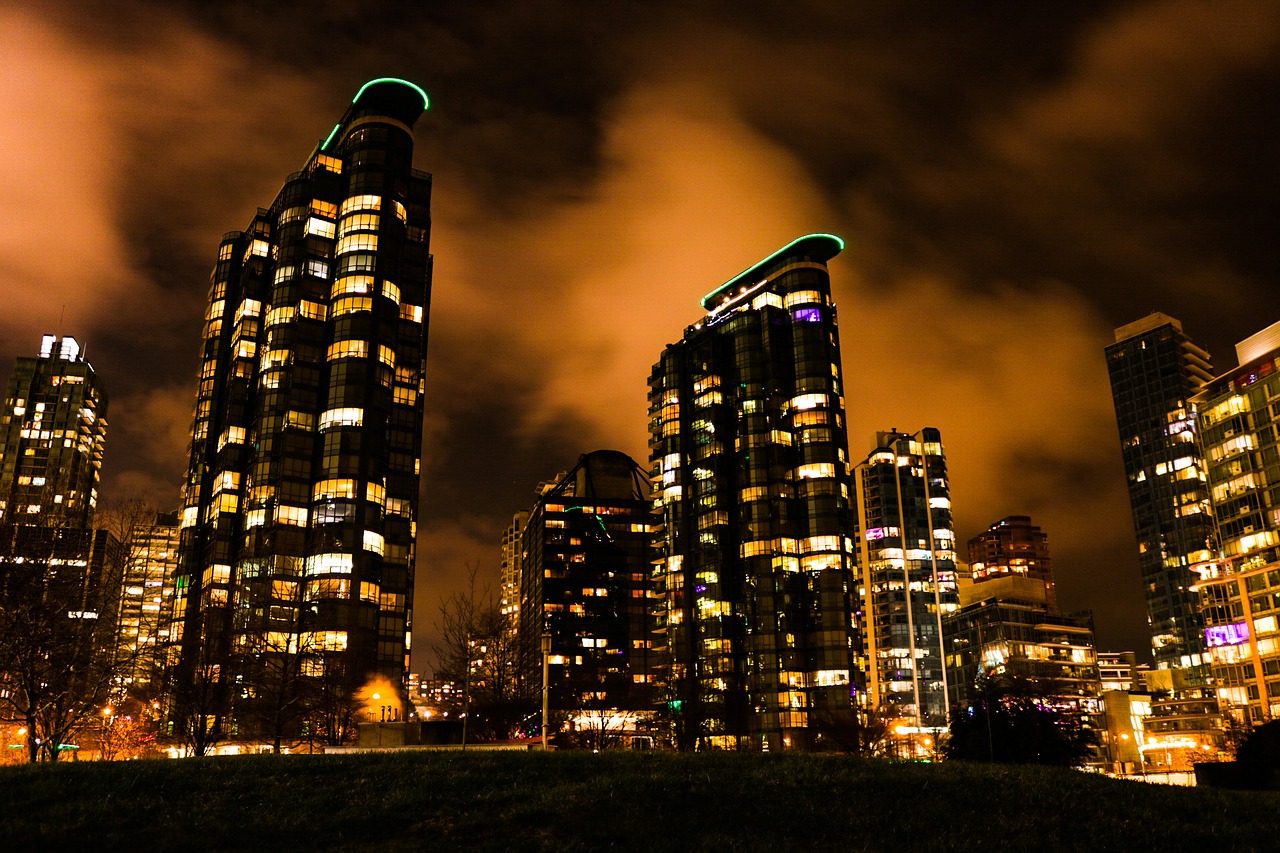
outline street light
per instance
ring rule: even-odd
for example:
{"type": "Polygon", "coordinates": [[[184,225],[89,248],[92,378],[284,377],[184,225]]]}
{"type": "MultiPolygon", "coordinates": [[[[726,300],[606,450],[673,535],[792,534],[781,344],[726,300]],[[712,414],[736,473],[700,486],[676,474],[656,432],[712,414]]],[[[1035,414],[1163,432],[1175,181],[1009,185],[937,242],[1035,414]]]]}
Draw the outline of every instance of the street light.
{"type": "Polygon", "coordinates": [[[547,751],[547,730],[549,723],[549,659],[552,643],[552,636],[550,632],[544,632],[541,637],[542,667],[542,723],[541,727],[542,749],[547,751]]]}

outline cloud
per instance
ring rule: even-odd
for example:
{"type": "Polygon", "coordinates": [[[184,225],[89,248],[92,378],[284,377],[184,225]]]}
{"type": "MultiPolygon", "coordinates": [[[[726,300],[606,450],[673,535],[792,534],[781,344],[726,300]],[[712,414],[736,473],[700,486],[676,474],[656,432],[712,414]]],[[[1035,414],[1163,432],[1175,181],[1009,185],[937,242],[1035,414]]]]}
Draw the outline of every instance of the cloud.
{"type": "Polygon", "coordinates": [[[122,138],[110,119],[110,90],[99,77],[88,72],[92,62],[39,20],[17,9],[0,10],[0,99],[6,104],[7,120],[0,124],[0,147],[8,160],[3,185],[5,227],[0,229],[0,276],[6,309],[0,317],[0,329],[23,340],[33,352],[38,344],[39,331],[82,327],[111,306],[125,301],[135,277],[122,236],[113,226],[112,198],[116,192],[122,138]]]}

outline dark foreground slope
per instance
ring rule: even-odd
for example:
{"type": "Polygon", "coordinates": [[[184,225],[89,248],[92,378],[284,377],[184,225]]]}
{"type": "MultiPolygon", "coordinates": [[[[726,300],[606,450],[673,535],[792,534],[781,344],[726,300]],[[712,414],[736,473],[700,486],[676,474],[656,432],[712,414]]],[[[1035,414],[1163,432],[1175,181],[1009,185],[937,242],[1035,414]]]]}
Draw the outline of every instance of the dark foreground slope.
{"type": "Polygon", "coordinates": [[[361,755],[258,757],[5,768],[0,774],[0,848],[11,850],[389,850],[949,850],[1014,851],[1101,850],[1152,851],[1277,849],[1280,837],[1280,795],[1159,787],[1052,769],[1009,769],[951,765],[903,765],[836,757],[789,755],[618,753],[501,753],[474,751],[361,755]]]}

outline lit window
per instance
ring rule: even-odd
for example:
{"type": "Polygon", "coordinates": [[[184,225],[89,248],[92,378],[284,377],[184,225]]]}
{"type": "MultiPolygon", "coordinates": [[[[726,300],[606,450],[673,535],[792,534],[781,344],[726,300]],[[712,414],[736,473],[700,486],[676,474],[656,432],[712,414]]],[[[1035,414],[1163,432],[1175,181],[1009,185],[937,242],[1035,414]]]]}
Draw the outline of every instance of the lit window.
{"type": "Polygon", "coordinates": [[[330,316],[334,317],[346,314],[372,310],[372,301],[371,297],[346,297],[335,300],[330,309],[330,316]]]}
{"type": "Polygon", "coordinates": [[[255,317],[259,316],[261,309],[261,301],[250,299],[244,299],[241,303],[235,315],[235,322],[238,322],[245,317],[255,317]]]}
{"type": "Polygon", "coordinates": [[[835,476],[835,467],[833,463],[810,463],[796,468],[796,475],[797,479],[806,479],[829,478],[835,476]]]}
{"type": "Polygon", "coordinates": [[[790,400],[790,404],[791,408],[798,410],[812,409],[820,406],[826,406],[828,403],[828,397],[824,394],[806,394],[795,397],[790,400]]]}
{"type": "Polygon", "coordinates": [[[354,479],[329,479],[317,483],[313,489],[312,499],[316,501],[328,499],[353,499],[355,496],[354,479]]]}
{"type": "Polygon", "coordinates": [[[301,507],[285,505],[278,505],[275,511],[275,519],[277,523],[282,524],[300,526],[305,526],[308,520],[309,512],[306,507],[301,507]]]}
{"type": "Polygon", "coordinates": [[[368,345],[366,341],[360,340],[349,340],[336,342],[329,346],[326,359],[330,361],[343,358],[363,358],[368,356],[368,345]]]}
{"type": "Polygon", "coordinates": [[[261,369],[265,371],[275,367],[286,365],[290,361],[291,355],[291,350],[287,349],[266,350],[262,355],[261,362],[261,369]]]}
{"type": "Polygon", "coordinates": [[[335,234],[335,223],[316,217],[311,217],[308,221],[305,230],[305,234],[309,236],[316,236],[328,239],[333,239],[335,234]]]}
{"type": "Polygon", "coordinates": [[[328,262],[319,260],[308,260],[306,270],[307,275],[323,279],[327,279],[329,275],[329,266],[328,262]]]}
{"type": "Polygon", "coordinates": [[[339,174],[342,172],[342,161],[338,158],[329,155],[319,154],[316,158],[315,165],[324,170],[339,174]]]}
{"type": "Polygon", "coordinates": [[[374,277],[365,275],[339,277],[335,280],[331,289],[331,298],[336,299],[341,296],[349,294],[370,294],[374,292],[374,277]]]}
{"type": "Polygon", "coordinates": [[[784,302],[786,307],[790,308],[797,305],[812,304],[823,304],[825,301],[822,294],[818,291],[812,290],[801,290],[786,295],[784,302]]]}
{"type": "Polygon", "coordinates": [[[400,290],[398,286],[388,281],[384,281],[382,291],[382,295],[387,298],[398,304],[400,301],[400,290]]]}
{"type": "Polygon", "coordinates": [[[318,320],[322,321],[326,319],[326,308],[323,303],[304,300],[299,303],[298,310],[300,316],[309,319],[318,320]]]}
{"type": "Polygon", "coordinates": [[[376,210],[380,209],[381,203],[381,198],[376,195],[360,195],[350,197],[343,201],[341,206],[340,213],[344,216],[352,212],[362,210],[376,210]]]}
{"type": "Polygon", "coordinates": [[[269,311],[266,318],[266,324],[268,327],[289,322],[293,319],[296,312],[295,306],[282,306],[269,311]]]}
{"type": "Polygon", "coordinates": [[[338,236],[342,237],[348,234],[363,231],[377,231],[380,224],[380,215],[376,213],[362,213],[344,217],[338,225],[338,236]]]}
{"type": "Polygon", "coordinates": [[[320,429],[325,430],[337,426],[363,426],[363,408],[338,408],[325,411],[320,417],[320,429]]]}
{"type": "Polygon", "coordinates": [[[309,576],[329,574],[351,574],[354,562],[352,554],[340,553],[325,553],[306,557],[304,563],[304,571],[309,576]]]}
{"type": "Polygon", "coordinates": [[[331,219],[337,219],[338,208],[335,203],[318,199],[313,199],[311,203],[311,211],[319,215],[331,219]]]}
{"type": "Polygon", "coordinates": [[[400,315],[401,319],[416,323],[422,323],[423,314],[423,310],[422,306],[417,306],[406,303],[400,305],[400,315]]]}
{"type": "Polygon", "coordinates": [[[344,237],[339,240],[334,253],[341,255],[345,253],[364,251],[368,252],[378,250],[378,235],[368,233],[356,233],[344,237]]]}
{"type": "Polygon", "coordinates": [[[384,554],[385,550],[385,540],[382,535],[374,531],[365,530],[363,533],[363,546],[364,550],[369,551],[380,556],[384,554]]]}

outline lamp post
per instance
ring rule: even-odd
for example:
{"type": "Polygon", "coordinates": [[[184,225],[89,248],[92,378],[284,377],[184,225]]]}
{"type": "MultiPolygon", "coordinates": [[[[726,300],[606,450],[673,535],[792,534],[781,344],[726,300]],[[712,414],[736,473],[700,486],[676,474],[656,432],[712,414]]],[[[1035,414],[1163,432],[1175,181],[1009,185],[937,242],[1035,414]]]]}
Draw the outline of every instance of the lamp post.
{"type": "Polygon", "coordinates": [[[550,632],[544,632],[541,637],[542,667],[542,718],[541,731],[542,749],[546,752],[548,744],[547,730],[549,723],[549,659],[552,642],[552,636],[550,632]]]}

